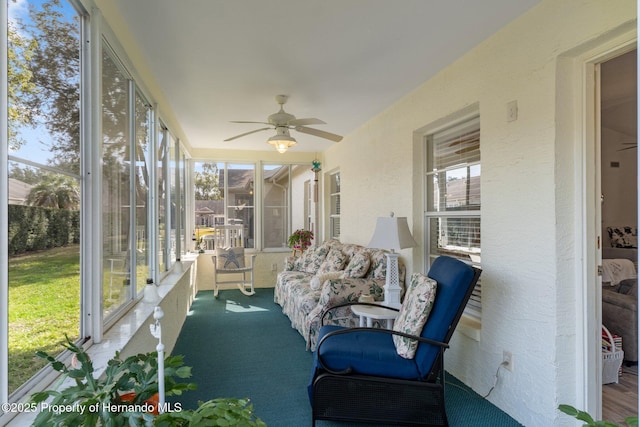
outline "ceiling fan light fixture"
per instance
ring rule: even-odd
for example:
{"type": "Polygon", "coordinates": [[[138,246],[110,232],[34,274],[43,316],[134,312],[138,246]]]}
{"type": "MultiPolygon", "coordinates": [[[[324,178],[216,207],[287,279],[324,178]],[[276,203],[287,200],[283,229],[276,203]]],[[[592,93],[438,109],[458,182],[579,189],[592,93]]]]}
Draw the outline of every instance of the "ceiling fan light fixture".
{"type": "Polygon", "coordinates": [[[295,146],[297,142],[294,138],[289,135],[283,134],[278,134],[269,138],[267,141],[269,144],[274,146],[279,153],[285,153],[290,147],[295,146]]]}

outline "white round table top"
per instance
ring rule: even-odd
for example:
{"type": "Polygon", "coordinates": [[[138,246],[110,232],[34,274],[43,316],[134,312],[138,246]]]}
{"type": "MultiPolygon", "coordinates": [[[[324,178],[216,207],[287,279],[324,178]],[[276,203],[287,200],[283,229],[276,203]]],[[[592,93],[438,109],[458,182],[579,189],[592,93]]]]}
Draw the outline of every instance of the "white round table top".
{"type": "Polygon", "coordinates": [[[399,312],[382,307],[371,306],[367,305],[352,305],[351,309],[353,313],[359,316],[363,316],[378,319],[394,319],[398,316],[399,312]]]}

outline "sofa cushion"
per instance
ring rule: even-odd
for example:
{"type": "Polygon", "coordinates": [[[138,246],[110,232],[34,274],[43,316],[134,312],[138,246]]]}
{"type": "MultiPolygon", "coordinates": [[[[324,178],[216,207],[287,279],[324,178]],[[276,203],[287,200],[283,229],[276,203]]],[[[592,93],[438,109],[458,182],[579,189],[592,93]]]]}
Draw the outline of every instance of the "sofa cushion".
{"type": "Polygon", "coordinates": [[[245,268],[244,251],[244,247],[234,247],[232,248],[218,248],[215,250],[216,262],[216,269],[220,270],[227,269],[245,268]]]}
{"type": "Polygon", "coordinates": [[[626,279],[621,281],[616,291],[621,294],[637,297],[638,293],[637,286],[637,279],[626,279]]]}
{"type": "MultiPolygon", "coordinates": [[[[433,306],[435,298],[437,285],[436,281],[420,273],[414,273],[411,278],[411,282],[406,292],[405,298],[401,307],[393,328],[396,331],[417,336],[421,334],[423,327],[427,320],[433,306]]],[[[417,349],[418,341],[397,335],[393,335],[393,340],[398,354],[402,357],[409,359],[413,358],[417,349]]]]}
{"type": "Polygon", "coordinates": [[[360,278],[365,276],[370,267],[370,258],[368,252],[365,251],[361,251],[354,254],[351,258],[348,264],[343,273],[343,277],[348,278],[360,278]]]}
{"type": "MultiPolygon", "coordinates": [[[[416,364],[412,359],[406,359],[399,356],[396,351],[391,335],[387,333],[381,333],[376,328],[369,331],[360,331],[330,336],[324,341],[315,354],[316,358],[320,357],[325,365],[330,369],[340,371],[350,368],[354,374],[360,374],[409,379],[416,379],[420,377],[416,364]]],[[[325,325],[320,329],[318,341],[332,331],[344,329],[343,327],[332,325],[325,325]]]]}
{"type": "Polygon", "coordinates": [[[328,247],[326,245],[322,245],[314,248],[310,248],[305,251],[302,257],[302,271],[312,274],[314,274],[317,272],[329,251],[328,247]]]}
{"type": "Polygon", "coordinates": [[[370,256],[371,264],[368,273],[366,277],[370,278],[379,279],[385,279],[386,275],[387,266],[387,262],[386,251],[379,249],[374,249],[370,251],[370,256]]]}
{"type": "Polygon", "coordinates": [[[345,265],[346,261],[346,257],[340,250],[332,248],[330,250],[318,269],[316,275],[319,275],[331,272],[339,271],[343,269],[345,265]]]}

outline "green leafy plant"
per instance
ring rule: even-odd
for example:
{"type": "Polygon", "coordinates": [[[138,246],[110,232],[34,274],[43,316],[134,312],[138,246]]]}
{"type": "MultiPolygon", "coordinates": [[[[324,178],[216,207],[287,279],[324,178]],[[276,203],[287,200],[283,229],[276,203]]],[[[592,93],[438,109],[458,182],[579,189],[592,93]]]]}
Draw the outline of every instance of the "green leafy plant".
{"type": "MultiPolygon", "coordinates": [[[[594,420],[588,413],[577,409],[570,405],[561,404],[558,408],[560,411],[577,419],[584,422],[583,427],[620,427],[619,424],[611,423],[613,422],[599,420],[599,421],[594,420]]],[[[633,416],[625,418],[625,422],[627,426],[632,427],[638,427],[638,416],[633,416]]]]}
{"type": "Polygon", "coordinates": [[[249,399],[220,398],[207,401],[208,402],[199,402],[199,407],[194,410],[185,410],[177,412],[169,412],[159,415],[156,419],[155,425],[159,427],[187,427],[232,426],[255,427],[266,427],[265,423],[253,414],[253,406],[249,404],[249,399]]]}
{"type": "Polygon", "coordinates": [[[311,245],[311,240],[313,240],[314,236],[313,232],[309,230],[299,229],[291,234],[288,239],[288,247],[296,249],[300,249],[303,251],[311,245]]]}
{"type": "MultiPolygon", "coordinates": [[[[64,425],[69,426],[130,426],[153,425],[157,408],[154,397],[158,392],[158,374],[157,353],[138,354],[121,360],[118,353],[108,363],[104,374],[98,378],[94,378],[94,369],[92,361],[82,347],[78,346],[67,337],[63,346],[73,353],[71,366],[67,366],[63,361],[54,358],[45,352],[37,352],[37,355],[49,361],[53,369],[64,374],[63,379],[70,378],[76,383],[62,390],[53,389],[36,393],[31,396],[31,402],[39,406],[40,412],[34,422],[34,426],[64,425]]],[[[187,378],[191,376],[191,368],[183,365],[183,356],[169,356],[164,361],[165,391],[167,395],[180,395],[183,391],[195,389],[195,384],[175,381],[175,378],[187,378]]]]}

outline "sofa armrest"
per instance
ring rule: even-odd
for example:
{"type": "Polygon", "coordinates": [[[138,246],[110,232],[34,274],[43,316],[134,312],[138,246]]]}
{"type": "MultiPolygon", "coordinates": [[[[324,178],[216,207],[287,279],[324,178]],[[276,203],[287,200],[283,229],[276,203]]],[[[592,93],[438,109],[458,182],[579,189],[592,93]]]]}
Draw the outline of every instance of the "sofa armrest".
{"type": "MultiPolygon", "coordinates": [[[[382,300],[384,280],[367,278],[342,278],[340,279],[331,279],[327,280],[322,284],[318,304],[308,315],[305,330],[308,334],[305,338],[307,342],[307,348],[314,351],[316,342],[321,323],[322,314],[330,307],[348,302],[356,302],[361,294],[368,294],[373,295],[376,300],[382,300]]],[[[358,317],[353,314],[348,306],[346,306],[331,311],[325,318],[326,323],[344,326],[353,326],[357,325],[358,317]]]]}
{"type": "Polygon", "coordinates": [[[298,257],[293,256],[289,256],[285,257],[284,264],[284,271],[294,271],[295,269],[295,262],[297,258],[298,257]]]}
{"type": "Polygon", "coordinates": [[[612,304],[621,309],[637,311],[637,298],[633,297],[629,295],[619,293],[612,289],[610,290],[603,289],[602,295],[602,299],[603,303],[607,303],[612,304]]]}

